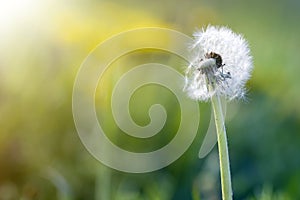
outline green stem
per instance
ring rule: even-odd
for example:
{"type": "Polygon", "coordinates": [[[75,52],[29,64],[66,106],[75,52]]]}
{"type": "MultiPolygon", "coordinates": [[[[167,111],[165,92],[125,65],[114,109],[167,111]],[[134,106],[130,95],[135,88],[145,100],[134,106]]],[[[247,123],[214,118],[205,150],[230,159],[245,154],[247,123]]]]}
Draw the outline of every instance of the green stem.
{"type": "Polygon", "coordinates": [[[220,169],[221,179],[222,195],[222,199],[225,200],[232,200],[232,190],[231,181],[230,168],[229,157],[227,139],[225,126],[224,121],[224,117],[223,115],[221,102],[219,96],[215,94],[211,98],[212,106],[215,118],[216,130],[217,130],[218,146],[219,155],[220,169]]]}
{"type": "Polygon", "coordinates": [[[95,199],[98,200],[106,200],[111,199],[111,187],[110,189],[111,183],[111,172],[109,168],[105,166],[101,165],[98,170],[99,170],[96,177],[95,192],[95,199]]]}

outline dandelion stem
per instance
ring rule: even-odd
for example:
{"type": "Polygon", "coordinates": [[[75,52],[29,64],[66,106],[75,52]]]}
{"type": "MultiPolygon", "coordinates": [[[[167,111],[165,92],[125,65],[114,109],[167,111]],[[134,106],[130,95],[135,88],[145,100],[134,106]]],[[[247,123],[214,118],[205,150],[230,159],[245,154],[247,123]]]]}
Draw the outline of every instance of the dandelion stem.
{"type": "Polygon", "coordinates": [[[212,106],[214,114],[217,133],[218,145],[219,156],[220,168],[221,181],[222,193],[222,199],[225,200],[232,200],[232,192],[231,179],[230,168],[229,157],[227,139],[223,113],[222,111],[222,107],[219,95],[216,94],[211,97],[212,106]]]}

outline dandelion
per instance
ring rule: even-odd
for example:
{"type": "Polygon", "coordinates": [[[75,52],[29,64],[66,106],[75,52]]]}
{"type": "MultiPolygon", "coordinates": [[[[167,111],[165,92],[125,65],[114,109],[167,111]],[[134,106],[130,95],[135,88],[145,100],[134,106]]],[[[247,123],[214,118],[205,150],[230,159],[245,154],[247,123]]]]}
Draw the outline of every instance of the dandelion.
{"type": "Polygon", "coordinates": [[[232,191],[230,170],[228,149],[226,131],[224,123],[223,109],[220,98],[224,97],[228,100],[244,98],[245,92],[245,82],[249,79],[253,66],[247,41],[240,35],[233,32],[228,28],[224,27],[220,27],[208,26],[207,28],[194,34],[195,40],[191,48],[193,56],[186,71],[185,81],[185,85],[184,89],[190,98],[201,101],[206,101],[211,100],[214,115],[217,134],[220,166],[220,170],[222,191],[222,200],[232,200],[232,191]]]}
{"type": "Polygon", "coordinates": [[[245,39],[240,35],[233,33],[229,28],[209,26],[204,30],[194,33],[195,41],[192,47],[192,51],[193,57],[186,71],[185,91],[187,91],[188,96],[195,100],[206,101],[210,99],[215,94],[226,97],[229,100],[243,98],[245,94],[245,83],[250,78],[250,74],[252,70],[252,59],[248,45],[245,39]]]}

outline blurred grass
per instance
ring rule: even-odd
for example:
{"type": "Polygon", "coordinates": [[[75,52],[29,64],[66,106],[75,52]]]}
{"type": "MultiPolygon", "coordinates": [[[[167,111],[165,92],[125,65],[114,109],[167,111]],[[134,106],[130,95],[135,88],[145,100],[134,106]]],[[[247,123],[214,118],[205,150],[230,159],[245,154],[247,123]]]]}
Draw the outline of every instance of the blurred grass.
{"type": "MultiPolygon", "coordinates": [[[[235,199],[300,199],[300,160],[299,156],[300,136],[299,81],[298,76],[300,72],[297,55],[300,50],[299,31],[299,2],[295,0],[281,1],[257,1],[245,2],[232,0],[224,2],[215,0],[211,1],[154,2],[125,0],[103,1],[46,1],[40,2],[32,0],[21,1],[13,0],[8,3],[4,1],[0,2],[0,124],[0,199],[95,199],[97,195],[96,183],[105,184],[101,180],[101,165],[90,156],[79,140],[73,123],[71,107],[71,98],[74,79],[81,63],[91,50],[102,41],[119,32],[139,27],[156,26],[170,28],[192,35],[193,31],[209,23],[227,25],[234,30],[243,34],[249,41],[254,59],[255,67],[252,78],[248,84],[250,88],[248,102],[233,102],[232,108],[237,110],[228,123],[229,141],[235,199]],[[57,186],[56,180],[63,180],[64,186],[57,186]],[[60,190],[64,187],[68,188],[66,194],[60,190]],[[265,189],[265,184],[269,184],[272,189],[265,189]],[[49,168],[52,174],[49,178],[49,168]]],[[[170,166],[160,171],[142,175],[131,175],[110,170],[110,191],[113,199],[192,199],[192,195],[199,193],[202,199],[218,199],[220,193],[215,155],[199,161],[197,155],[209,117],[209,107],[205,104],[200,104],[202,123],[196,140],[188,151],[177,161],[170,166]]],[[[172,139],[172,134],[177,128],[179,112],[178,105],[172,94],[164,89],[156,87],[143,87],[135,93],[131,101],[133,118],[139,124],[146,124],[148,120],[146,113],[152,103],[162,103],[172,117],[159,135],[146,141],[134,140],[117,131],[110,137],[123,147],[145,151],[162,146],[172,139]],[[141,110],[135,110],[136,105],[141,110]]],[[[107,74],[105,97],[110,92],[117,79],[127,70],[139,64],[153,60],[170,65],[182,72],[183,62],[178,58],[168,56],[165,52],[146,51],[133,53],[115,63],[107,74]]],[[[104,103],[99,105],[98,117],[109,117],[105,113],[109,99],[105,99],[104,103]]],[[[108,129],[116,129],[115,125],[111,122],[108,129]]],[[[101,98],[101,92],[96,98],[101,98]]]]}

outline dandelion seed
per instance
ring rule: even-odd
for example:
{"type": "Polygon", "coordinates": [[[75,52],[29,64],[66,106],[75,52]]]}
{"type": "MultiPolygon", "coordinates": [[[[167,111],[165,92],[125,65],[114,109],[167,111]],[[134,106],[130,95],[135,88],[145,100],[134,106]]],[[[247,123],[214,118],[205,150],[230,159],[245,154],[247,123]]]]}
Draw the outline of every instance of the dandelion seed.
{"type": "Polygon", "coordinates": [[[239,34],[232,32],[229,28],[223,27],[208,26],[207,28],[195,33],[194,36],[194,43],[191,47],[192,55],[193,55],[189,65],[186,71],[185,85],[184,89],[190,98],[201,101],[206,101],[216,94],[227,97],[226,99],[231,100],[237,98],[243,98],[245,93],[245,83],[250,77],[253,66],[247,41],[239,34]]]}

